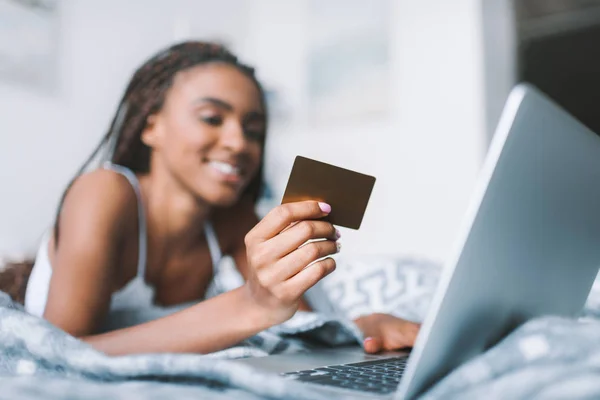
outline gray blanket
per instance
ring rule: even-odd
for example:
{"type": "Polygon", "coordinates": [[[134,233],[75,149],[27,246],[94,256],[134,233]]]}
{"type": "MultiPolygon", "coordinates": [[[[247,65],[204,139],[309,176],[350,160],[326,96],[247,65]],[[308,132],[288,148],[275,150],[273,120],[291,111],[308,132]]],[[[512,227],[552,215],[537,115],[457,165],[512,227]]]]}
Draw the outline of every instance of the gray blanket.
{"type": "MultiPolygon", "coordinates": [[[[337,337],[342,342],[352,337],[345,321],[314,313],[299,314],[292,323],[246,341],[242,346],[207,356],[195,355],[155,354],[118,357],[107,357],[42,320],[26,313],[0,291],[0,399],[76,398],[91,399],[155,399],[171,398],[252,399],[262,398],[285,399],[316,399],[323,398],[308,387],[234,363],[231,358],[310,349],[309,345],[295,337],[293,333],[302,331],[316,337],[337,337]]],[[[457,369],[424,395],[425,399],[477,399],[506,398],[515,399],[600,398],[600,296],[596,290],[590,298],[583,318],[576,320],[547,317],[531,321],[518,329],[490,351],[457,369]]]]}

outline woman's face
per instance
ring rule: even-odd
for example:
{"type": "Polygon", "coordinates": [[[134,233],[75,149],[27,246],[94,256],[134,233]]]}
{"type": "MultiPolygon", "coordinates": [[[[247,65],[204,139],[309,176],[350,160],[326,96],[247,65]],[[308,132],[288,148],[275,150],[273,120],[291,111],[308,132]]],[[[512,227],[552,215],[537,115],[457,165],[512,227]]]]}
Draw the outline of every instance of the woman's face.
{"type": "Polygon", "coordinates": [[[265,116],[259,91],[253,81],[233,66],[221,63],[199,65],[180,72],[175,76],[172,86],[167,92],[162,109],[148,119],[148,125],[142,136],[143,141],[152,148],[151,170],[165,171],[185,189],[204,201],[215,206],[228,206],[236,202],[244,189],[256,174],[260,164],[265,130],[265,116]]]}

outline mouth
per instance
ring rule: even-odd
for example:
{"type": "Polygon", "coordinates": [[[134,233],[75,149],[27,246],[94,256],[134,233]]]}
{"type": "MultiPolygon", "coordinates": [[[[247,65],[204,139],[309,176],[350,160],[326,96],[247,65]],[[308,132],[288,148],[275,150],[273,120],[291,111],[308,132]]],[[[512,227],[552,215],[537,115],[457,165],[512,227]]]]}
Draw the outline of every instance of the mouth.
{"type": "Polygon", "coordinates": [[[218,175],[221,180],[232,183],[238,183],[242,181],[244,173],[243,168],[239,165],[223,161],[215,160],[209,160],[208,163],[209,167],[218,175]]]}

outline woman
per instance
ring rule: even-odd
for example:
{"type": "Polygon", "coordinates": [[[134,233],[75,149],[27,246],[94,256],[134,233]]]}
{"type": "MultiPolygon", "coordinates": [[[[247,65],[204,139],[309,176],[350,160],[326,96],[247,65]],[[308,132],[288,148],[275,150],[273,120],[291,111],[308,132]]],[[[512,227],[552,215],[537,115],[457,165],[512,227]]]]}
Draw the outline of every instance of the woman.
{"type": "MultiPolygon", "coordinates": [[[[26,309],[110,355],[143,352],[214,352],[228,347],[292,317],[298,309],[310,309],[302,297],[307,290],[335,269],[335,261],[328,256],[339,251],[339,233],[331,224],[318,220],[332,211],[329,205],[312,201],[278,206],[259,222],[254,211],[261,183],[267,117],[264,93],[252,69],[238,62],[237,58],[222,47],[209,43],[184,42],[159,53],[139,68],[128,85],[110,129],[80,173],[65,192],[53,230],[42,243],[27,289],[26,309]],[[221,256],[231,254],[245,282],[240,288],[203,300],[221,256]],[[194,304],[157,319],[102,333],[103,325],[121,310],[172,306],[194,304]],[[103,148],[109,148],[110,162],[92,172],[82,173],[103,148]],[[300,247],[310,239],[322,239],[300,247]]],[[[411,346],[419,326],[385,314],[373,314],[354,321],[365,334],[365,350],[370,352],[411,346]]]]}

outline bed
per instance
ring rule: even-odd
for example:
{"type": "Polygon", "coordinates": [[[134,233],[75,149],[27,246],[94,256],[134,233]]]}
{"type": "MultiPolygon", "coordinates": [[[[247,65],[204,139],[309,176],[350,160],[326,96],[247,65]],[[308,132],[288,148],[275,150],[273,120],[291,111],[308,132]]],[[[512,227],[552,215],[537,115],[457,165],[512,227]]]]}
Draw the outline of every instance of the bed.
{"type": "MultiPolygon", "coordinates": [[[[264,332],[230,349],[208,355],[151,354],[119,357],[106,357],[89,346],[57,329],[43,320],[27,314],[19,303],[0,291],[0,399],[61,399],[67,397],[90,399],[161,399],[165,398],[258,399],[318,399],[322,397],[309,387],[252,369],[234,362],[235,358],[309,350],[316,346],[332,346],[350,343],[357,337],[348,321],[353,317],[372,311],[388,312],[418,322],[424,317],[437,282],[440,266],[427,260],[405,257],[365,257],[348,261],[340,260],[338,270],[343,269],[345,273],[331,274],[321,287],[337,305],[335,312],[299,313],[289,321],[264,332]]],[[[483,398],[540,399],[585,399],[600,398],[600,281],[596,281],[585,308],[577,319],[568,319],[549,316],[533,320],[521,326],[492,349],[455,370],[423,395],[422,399],[479,399],[483,398]]],[[[223,269],[222,286],[238,284],[227,267],[223,269]]]]}

